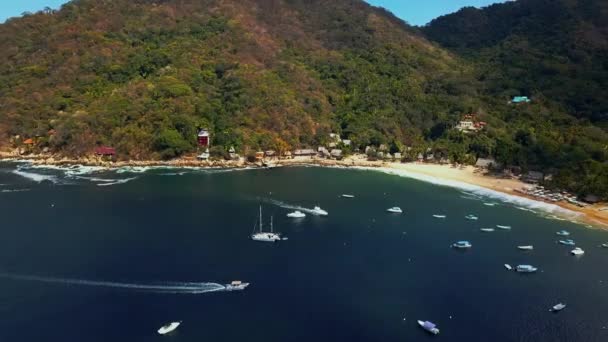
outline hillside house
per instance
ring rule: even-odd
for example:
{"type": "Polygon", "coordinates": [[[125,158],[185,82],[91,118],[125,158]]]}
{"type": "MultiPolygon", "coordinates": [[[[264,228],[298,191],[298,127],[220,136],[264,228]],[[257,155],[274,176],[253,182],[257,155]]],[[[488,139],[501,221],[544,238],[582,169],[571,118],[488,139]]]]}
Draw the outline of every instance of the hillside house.
{"type": "Polygon", "coordinates": [[[298,149],[294,151],[293,155],[296,157],[310,156],[314,156],[318,153],[313,149],[298,149]]]}
{"type": "Polygon", "coordinates": [[[201,147],[209,147],[210,145],[210,132],[205,129],[200,129],[197,138],[198,145],[201,147]]]}
{"type": "Polygon", "coordinates": [[[111,147],[101,146],[96,148],[95,149],[95,154],[99,156],[115,156],[116,154],[116,153],[115,149],[111,147]]]}
{"type": "Polygon", "coordinates": [[[524,103],[528,103],[532,101],[526,96],[515,96],[511,101],[511,103],[516,104],[524,103]]]}

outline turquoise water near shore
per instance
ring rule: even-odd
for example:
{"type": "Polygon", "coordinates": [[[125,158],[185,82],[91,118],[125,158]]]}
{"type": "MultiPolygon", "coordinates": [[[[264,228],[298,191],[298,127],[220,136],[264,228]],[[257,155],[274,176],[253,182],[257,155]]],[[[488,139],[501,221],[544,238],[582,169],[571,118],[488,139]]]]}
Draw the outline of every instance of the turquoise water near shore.
{"type": "Polygon", "coordinates": [[[127,169],[108,171],[87,168],[47,169],[12,163],[0,165],[0,207],[2,212],[0,255],[0,341],[236,341],[416,341],[432,338],[415,325],[418,319],[435,321],[441,330],[440,339],[451,341],[607,341],[608,337],[608,250],[598,247],[608,241],[608,233],[568,222],[552,219],[479,194],[372,171],[305,167],[259,170],[127,169]],[[276,244],[259,243],[249,240],[260,203],[266,216],[274,215],[275,228],[290,239],[276,244]],[[236,278],[253,284],[244,292],[193,292],[208,283],[226,283],[236,278]],[[556,231],[567,229],[586,255],[576,258],[569,255],[570,247],[558,245],[556,231]],[[329,211],[329,217],[308,216],[301,221],[286,218],[292,208],[313,208],[316,204],[329,211]],[[527,275],[506,271],[502,264],[535,264],[541,271],[527,275]],[[162,325],[176,319],[184,322],[172,336],[158,336],[155,331],[162,325]],[[470,240],[474,248],[464,252],[449,247],[458,240],[470,240]],[[513,230],[482,233],[479,228],[511,225],[513,230]],[[549,313],[549,308],[562,301],[569,306],[558,314],[549,313]],[[385,209],[400,205],[404,215],[389,215],[385,209]],[[517,245],[535,245],[532,252],[518,251],[517,245]],[[477,222],[464,219],[467,213],[479,216],[477,222]],[[161,292],[136,287],[158,285],[161,292]],[[355,194],[355,199],[340,198],[341,193],[355,194]],[[137,285],[133,287],[111,286],[107,283],[137,285]],[[174,287],[175,291],[162,291],[162,286],[174,287]],[[444,219],[433,218],[434,213],[448,216],[444,219]]]}

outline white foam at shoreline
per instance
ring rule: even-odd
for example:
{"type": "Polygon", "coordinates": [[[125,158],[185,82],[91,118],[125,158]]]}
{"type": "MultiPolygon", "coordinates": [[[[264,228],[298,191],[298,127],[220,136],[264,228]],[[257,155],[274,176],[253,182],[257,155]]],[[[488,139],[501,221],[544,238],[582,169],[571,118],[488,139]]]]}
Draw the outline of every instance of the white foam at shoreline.
{"type": "Polygon", "coordinates": [[[133,178],[129,178],[117,180],[111,180],[108,182],[97,184],[97,186],[110,186],[120,184],[124,184],[133,180],[137,179],[139,177],[131,177],[133,178]]]}
{"type": "Polygon", "coordinates": [[[57,177],[56,176],[39,174],[36,173],[23,171],[18,169],[19,170],[13,170],[12,173],[38,183],[41,183],[45,181],[51,182],[54,184],[60,183],[57,177]]]}
{"type": "MultiPolygon", "coordinates": [[[[480,196],[497,200],[511,204],[520,209],[535,212],[537,210],[567,218],[574,220],[581,217],[582,214],[563,208],[557,205],[538,201],[514,195],[512,195],[470,184],[463,182],[438,178],[439,177],[430,176],[404,170],[398,170],[387,168],[355,167],[355,169],[380,172],[392,175],[419,180],[425,182],[437,185],[460,189],[464,190],[474,196],[480,196]]],[[[470,197],[468,199],[475,199],[470,197]]]]}

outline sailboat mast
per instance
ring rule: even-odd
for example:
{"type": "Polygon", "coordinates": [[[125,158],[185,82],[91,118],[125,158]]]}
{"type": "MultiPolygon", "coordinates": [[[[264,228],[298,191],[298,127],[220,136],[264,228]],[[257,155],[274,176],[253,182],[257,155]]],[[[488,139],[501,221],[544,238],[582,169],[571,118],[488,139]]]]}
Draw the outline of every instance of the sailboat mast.
{"type": "Polygon", "coordinates": [[[270,232],[273,233],[273,216],[271,216],[271,219],[270,232]]]}
{"type": "Polygon", "coordinates": [[[260,225],[259,223],[260,227],[260,234],[262,231],[262,210],[261,205],[259,209],[260,213],[260,225]]]}

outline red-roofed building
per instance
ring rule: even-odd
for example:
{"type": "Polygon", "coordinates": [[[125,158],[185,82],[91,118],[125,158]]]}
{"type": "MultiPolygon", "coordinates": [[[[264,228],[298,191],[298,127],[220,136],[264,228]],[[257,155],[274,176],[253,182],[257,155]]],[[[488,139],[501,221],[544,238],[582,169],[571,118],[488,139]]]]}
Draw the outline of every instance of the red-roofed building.
{"type": "Polygon", "coordinates": [[[116,152],[114,148],[102,146],[101,147],[97,147],[95,150],[95,154],[102,156],[112,156],[116,155],[116,152]]]}
{"type": "Polygon", "coordinates": [[[23,144],[28,145],[34,145],[34,140],[32,138],[28,138],[30,139],[25,139],[27,140],[23,141],[23,144]]]}

